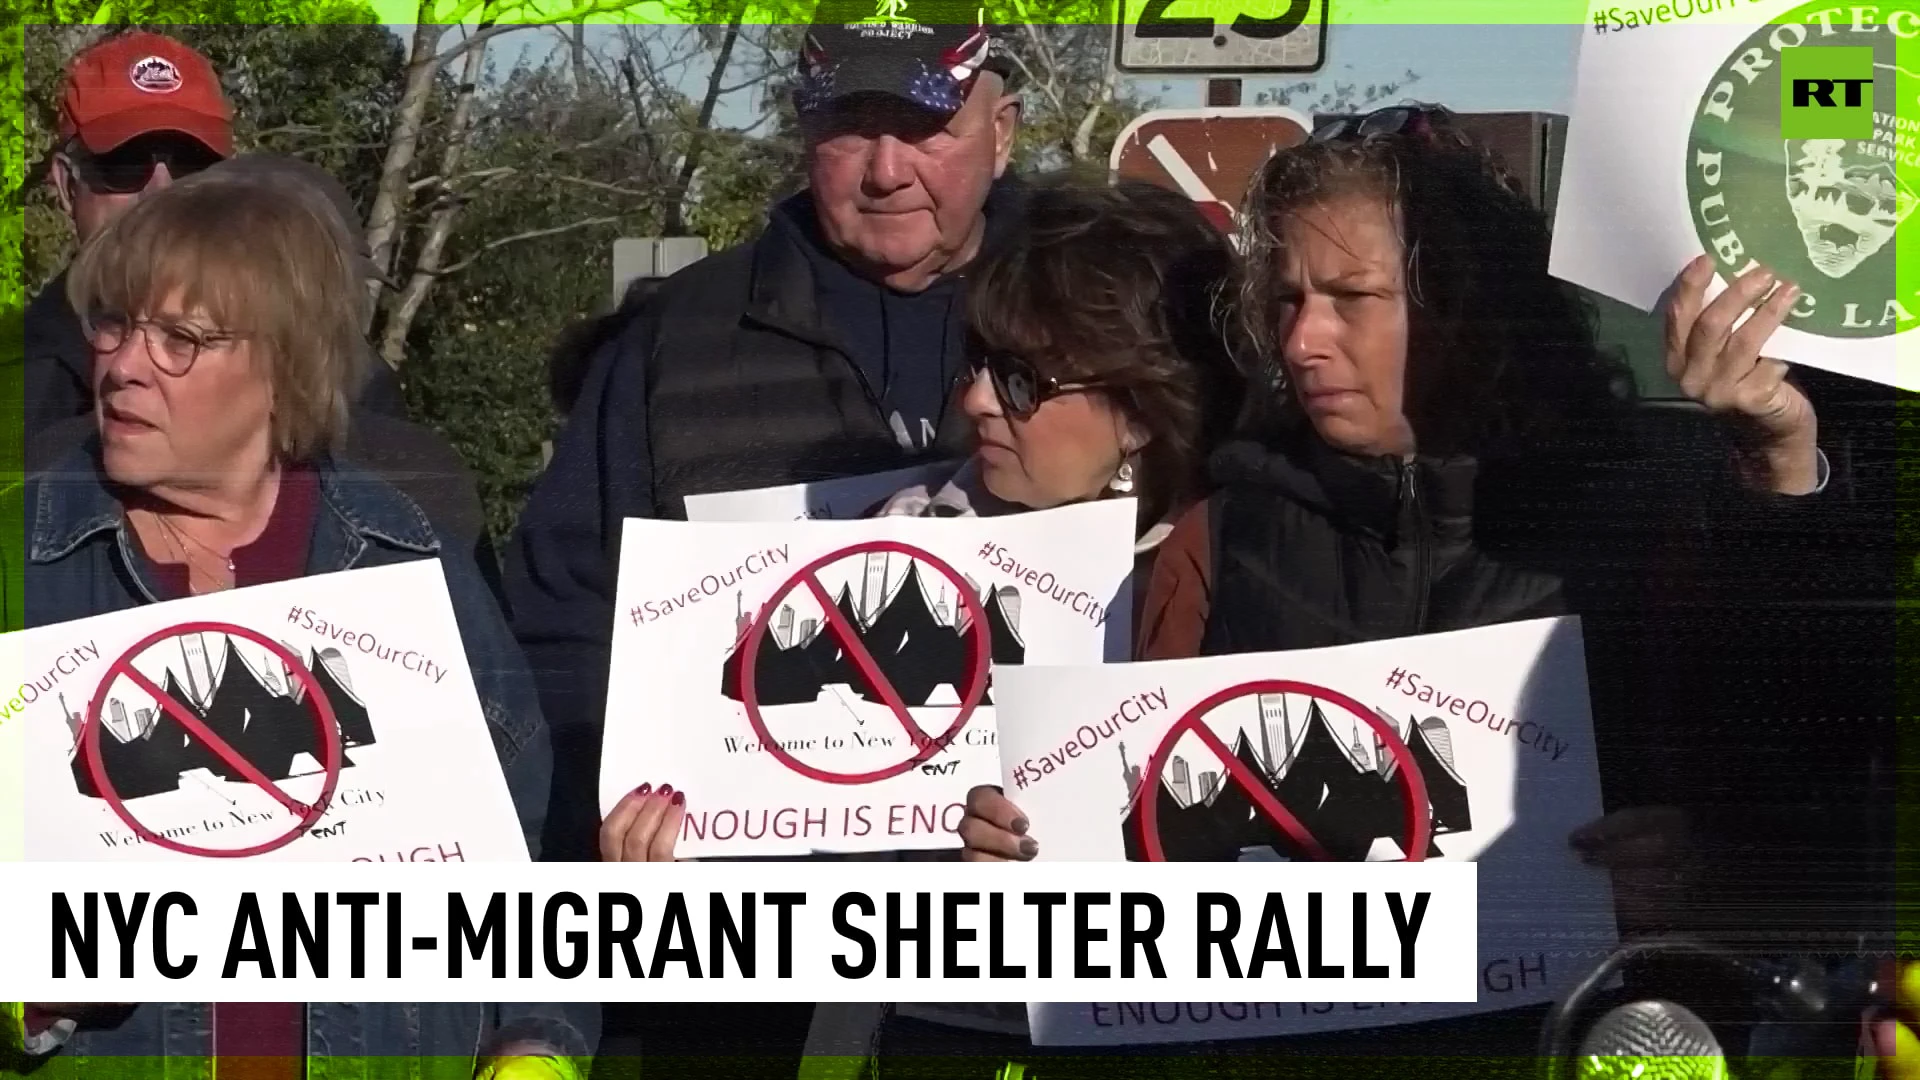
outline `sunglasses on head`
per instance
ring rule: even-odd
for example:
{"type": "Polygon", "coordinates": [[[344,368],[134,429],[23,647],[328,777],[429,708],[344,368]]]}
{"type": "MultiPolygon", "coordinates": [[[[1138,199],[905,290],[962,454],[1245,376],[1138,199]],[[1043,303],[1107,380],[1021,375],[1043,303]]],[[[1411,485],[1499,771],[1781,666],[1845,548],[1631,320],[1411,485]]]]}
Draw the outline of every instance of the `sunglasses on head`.
{"type": "Polygon", "coordinates": [[[1000,405],[1010,418],[1024,420],[1030,418],[1046,401],[1065,393],[1105,386],[1105,380],[1089,379],[1066,381],[1040,374],[1032,364],[1018,355],[1002,350],[991,350],[976,354],[971,363],[971,372],[976,376],[982,369],[987,372],[1000,405]]]}
{"type": "Polygon", "coordinates": [[[1422,136],[1431,132],[1438,122],[1452,115],[1440,106],[1403,105],[1383,108],[1363,115],[1339,117],[1315,129],[1308,139],[1309,143],[1318,144],[1353,139],[1362,139],[1376,135],[1404,135],[1422,136]]]}
{"type": "Polygon", "coordinates": [[[183,137],[136,138],[104,154],[92,154],[77,146],[68,152],[80,181],[96,194],[136,194],[149,186],[158,167],[164,163],[171,178],[178,179],[204,170],[221,161],[220,155],[196,140],[183,137]]]}

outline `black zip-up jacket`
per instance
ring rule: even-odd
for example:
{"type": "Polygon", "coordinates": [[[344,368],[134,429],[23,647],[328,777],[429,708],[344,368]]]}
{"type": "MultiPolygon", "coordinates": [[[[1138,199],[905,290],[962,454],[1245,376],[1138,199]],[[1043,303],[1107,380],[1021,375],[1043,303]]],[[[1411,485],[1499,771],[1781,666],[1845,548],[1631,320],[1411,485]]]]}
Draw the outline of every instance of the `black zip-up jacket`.
{"type": "MultiPolygon", "coordinates": [[[[1888,808],[1869,788],[1871,762],[1885,736],[1891,691],[1852,684],[1849,670],[1871,670],[1881,645],[1840,594],[1821,595],[1820,568],[1806,567],[1798,590],[1783,586],[1781,548],[1845,523],[1827,497],[1784,498],[1747,493],[1727,475],[1727,448],[1709,425],[1671,423],[1677,413],[1645,412],[1604,421],[1564,450],[1502,461],[1362,459],[1335,452],[1307,431],[1222,447],[1212,463],[1220,489],[1207,503],[1207,605],[1201,655],[1313,648],[1570,614],[1582,620],[1605,809],[1674,804],[1692,811],[1708,867],[1687,900],[1705,905],[1706,933],[1770,951],[1855,948],[1858,936],[1890,928],[1869,884],[1885,851],[1877,823],[1888,808]],[[1794,714],[1820,694],[1861,717],[1794,714]]],[[[1268,1045],[1289,1055],[1365,1053],[1527,1055],[1545,1010],[1533,1008],[1359,1033],[1299,1036],[1268,1045]]]]}

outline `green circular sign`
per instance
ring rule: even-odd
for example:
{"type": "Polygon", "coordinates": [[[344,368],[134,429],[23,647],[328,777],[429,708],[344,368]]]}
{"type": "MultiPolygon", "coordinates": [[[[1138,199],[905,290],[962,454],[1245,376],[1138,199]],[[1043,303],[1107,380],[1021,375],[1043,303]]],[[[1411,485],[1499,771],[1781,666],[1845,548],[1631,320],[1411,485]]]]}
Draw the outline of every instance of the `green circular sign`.
{"type": "Polygon", "coordinates": [[[1690,217],[1697,235],[1724,279],[1732,280],[1757,262],[1803,289],[1786,325],[1827,338],[1876,338],[1913,328],[1920,319],[1920,297],[1898,295],[1895,248],[1913,244],[1920,195],[1900,181],[1899,169],[1920,170],[1920,72],[1906,73],[1897,66],[1896,44],[1902,40],[1920,41],[1920,12],[1914,1],[1855,6],[1817,0],[1796,8],[1749,36],[1716,70],[1694,114],[1685,165],[1690,217]],[[1807,47],[1872,47],[1874,59],[1873,139],[1782,139],[1781,50],[1807,47]]]}

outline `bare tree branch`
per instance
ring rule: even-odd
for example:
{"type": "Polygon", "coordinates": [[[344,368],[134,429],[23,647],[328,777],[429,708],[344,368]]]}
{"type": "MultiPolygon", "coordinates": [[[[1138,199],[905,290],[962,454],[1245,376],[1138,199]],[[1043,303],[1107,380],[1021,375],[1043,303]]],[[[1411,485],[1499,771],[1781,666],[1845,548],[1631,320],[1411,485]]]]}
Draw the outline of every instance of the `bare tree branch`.
{"type": "Polygon", "coordinates": [[[706,135],[719,99],[723,91],[724,80],[740,30],[745,10],[745,3],[740,3],[721,38],[708,83],[668,203],[664,231],[666,236],[681,236],[685,230],[685,214],[688,195],[705,149],[706,135]]]}
{"type": "Polygon", "coordinates": [[[433,61],[436,67],[444,66],[494,37],[529,28],[524,24],[496,24],[466,36],[460,43],[438,54],[433,61]]]}
{"type": "Polygon", "coordinates": [[[653,125],[650,120],[634,65],[630,55],[621,60],[620,64],[634,117],[639,132],[648,171],[654,171],[664,159],[653,125]]]}
{"type": "Polygon", "coordinates": [[[584,228],[616,223],[621,220],[618,216],[607,215],[583,219],[563,225],[531,230],[495,239],[483,245],[471,255],[451,265],[440,268],[436,273],[442,277],[448,276],[465,269],[485,254],[511,244],[557,235],[584,228]]]}
{"type": "Polygon", "coordinates": [[[720,96],[727,96],[744,90],[748,90],[766,83],[771,77],[771,73],[764,72],[744,82],[723,88],[720,92],[720,96]]]}
{"type": "MultiPolygon", "coordinates": [[[[395,369],[401,365],[410,328],[437,277],[440,259],[461,203],[455,198],[440,198],[434,207],[410,277],[388,310],[379,352],[383,360],[395,369]]],[[[477,90],[477,84],[484,67],[486,51],[483,44],[466,52],[460,86],[449,122],[448,139],[442,152],[441,175],[458,175],[466,151],[477,90]]],[[[489,27],[481,26],[473,36],[483,32],[489,27]]]]}
{"type": "MultiPolygon", "coordinates": [[[[403,80],[403,86],[367,225],[367,240],[374,265],[383,272],[391,272],[409,192],[408,177],[422,137],[424,122],[439,65],[435,59],[437,45],[446,28],[423,21],[415,26],[403,80]]],[[[370,299],[377,304],[381,292],[378,281],[369,284],[370,299]]],[[[421,0],[422,15],[429,13],[432,0],[421,0]]]]}
{"type": "Polygon", "coordinates": [[[584,23],[588,17],[597,14],[622,11],[631,6],[631,0],[588,0],[560,12],[541,12],[531,3],[525,2],[493,4],[486,0],[467,6],[459,16],[447,21],[456,25],[465,22],[476,11],[484,11],[489,26],[472,34],[435,58],[440,65],[449,63],[471,49],[497,36],[525,29],[531,26],[584,23]],[[532,21],[502,21],[526,19],[530,16],[532,21]]]}
{"type": "Polygon", "coordinates": [[[1093,135],[1106,106],[1112,99],[1117,88],[1117,70],[1109,66],[1104,73],[1099,87],[1074,132],[1071,145],[1072,161],[1079,162],[1087,160],[1092,154],[1092,143],[1093,135]]]}
{"type": "Polygon", "coordinates": [[[510,166],[503,166],[471,171],[454,176],[451,181],[439,173],[413,181],[409,185],[409,190],[415,192],[431,187],[449,187],[466,181],[491,179],[506,174],[512,174],[518,172],[517,168],[510,166]]]}
{"type": "Polygon", "coordinates": [[[644,191],[582,177],[567,175],[541,174],[540,179],[553,181],[603,191],[628,197],[653,200],[659,197],[660,191],[644,191]]]}
{"type": "Polygon", "coordinates": [[[588,52],[586,42],[586,24],[582,22],[573,24],[570,35],[563,30],[563,34],[570,48],[571,68],[577,98],[585,90],[588,80],[588,52]]]}

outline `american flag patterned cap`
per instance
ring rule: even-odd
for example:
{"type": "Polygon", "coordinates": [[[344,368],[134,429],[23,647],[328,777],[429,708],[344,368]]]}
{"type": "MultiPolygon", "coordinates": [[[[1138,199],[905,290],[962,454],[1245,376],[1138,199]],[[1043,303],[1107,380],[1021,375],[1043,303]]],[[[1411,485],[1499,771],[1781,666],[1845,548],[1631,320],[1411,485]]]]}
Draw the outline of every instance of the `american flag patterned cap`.
{"type": "Polygon", "coordinates": [[[935,113],[950,114],[960,108],[977,75],[986,70],[1011,80],[1014,69],[1000,28],[989,23],[980,5],[952,0],[824,0],[802,42],[795,102],[802,113],[820,109],[839,99],[861,93],[884,93],[899,97],[935,113]]]}

